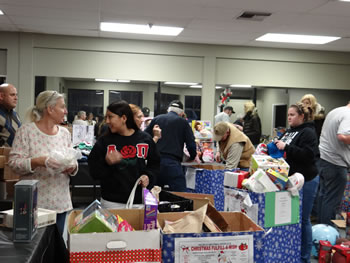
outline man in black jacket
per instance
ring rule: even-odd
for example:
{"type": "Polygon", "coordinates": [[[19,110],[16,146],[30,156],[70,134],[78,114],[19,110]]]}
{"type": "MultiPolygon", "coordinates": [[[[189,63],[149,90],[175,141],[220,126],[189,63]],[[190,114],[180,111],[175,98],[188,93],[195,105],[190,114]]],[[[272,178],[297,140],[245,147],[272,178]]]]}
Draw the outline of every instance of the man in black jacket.
{"type": "Polygon", "coordinates": [[[186,147],[190,155],[190,160],[194,160],[196,156],[196,146],[193,133],[191,128],[185,119],[181,117],[183,115],[184,109],[182,102],[178,100],[173,100],[168,107],[168,113],[156,116],[152,121],[145,131],[152,136],[154,125],[159,125],[162,131],[162,137],[158,140],[157,145],[161,157],[160,166],[160,175],[158,179],[157,185],[161,186],[161,187],[171,191],[186,191],[186,179],[181,164],[183,156],[184,144],[186,144],[186,147]]]}

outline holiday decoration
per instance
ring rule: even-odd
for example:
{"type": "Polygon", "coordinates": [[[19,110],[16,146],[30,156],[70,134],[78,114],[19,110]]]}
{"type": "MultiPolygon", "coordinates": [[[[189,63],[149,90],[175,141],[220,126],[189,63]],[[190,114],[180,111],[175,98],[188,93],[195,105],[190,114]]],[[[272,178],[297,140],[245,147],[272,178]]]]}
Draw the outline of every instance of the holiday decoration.
{"type": "Polygon", "coordinates": [[[229,101],[230,101],[230,97],[232,94],[232,92],[230,88],[228,87],[226,88],[225,88],[224,92],[221,93],[220,98],[221,102],[220,106],[226,106],[229,101]]]}

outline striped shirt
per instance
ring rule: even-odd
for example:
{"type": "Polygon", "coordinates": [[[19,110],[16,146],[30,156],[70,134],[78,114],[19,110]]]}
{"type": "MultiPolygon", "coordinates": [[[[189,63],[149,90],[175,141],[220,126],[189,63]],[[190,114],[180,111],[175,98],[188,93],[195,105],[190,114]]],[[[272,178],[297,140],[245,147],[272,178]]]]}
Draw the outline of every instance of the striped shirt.
{"type": "Polygon", "coordinates": [[[10,110],[10,111],[1,106],[0,107],[0,146],[11,147],[17,130],[21,125],[21,122],[18,115],[14,110],[10,110]]]}

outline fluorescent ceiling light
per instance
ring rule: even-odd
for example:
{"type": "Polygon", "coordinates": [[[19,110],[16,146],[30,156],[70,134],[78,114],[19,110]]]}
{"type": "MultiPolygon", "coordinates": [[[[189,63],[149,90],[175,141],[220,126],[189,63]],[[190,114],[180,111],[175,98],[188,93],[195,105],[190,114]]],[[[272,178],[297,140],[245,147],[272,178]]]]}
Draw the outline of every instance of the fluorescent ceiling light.
{"type": "Polygon", "coordinates": [[[115,82],[124,83],[128,83],[131,81],[129,80],[113,79],[97,79],[99,78],[95,79],[95,81],[100,82],[115,82]]]}
{"type": "Polygon", "coordinates": [[[202,88],[202,85],[191,85],[190,88],[202,88]]]}
{"type": "Polygon", "coordinates": [[[0,15],[4,15],[3,11],[0,9],[0,15]]]}
{"type": "Polygon", "coordinates": [[[184,82],[164,82],[165,85],[176,85],[191,86],[198,85],[198,83],[184,82]]]}
{"type": "Polygon", "coordinates": [[[224,87],[220,86],[217,86],[214,88],[218,89],[222,89],[224,87]]]}
{"type": "Polygon", "coordinates": [[[340,37],[326,36],[301,35],[289,34],[282,34],[268,33],[256,39],[256,41],[280,42],[291,43],[316,44],[324,44],[340,39],[340,37]]]}
{"type": "Polygon", "coordinates": [[[108,22],[102,22],[101,21],[100,26],[101,31],[115,32],[128,33],[144,34],[159,35],[163,35],[176,36],[180,34],[184,28],[178,27],[173,27],[157,26],[150,24],[146,25],[134,24],[112,23],[108,22]]]}
{"type": "Polygon", "coordinates": [[[96,78],[95,81],[100,82],[119,82],[115,79],[102,79],[96,78]]]}
{"type": "Polygon", "coordinates": [[[350,0],[339,0],[337,1],[344,2],[350,2],[350,0]]]}
{"type": "Polygon", "coordinates": [[[234,84],[230,85],[230,87],[245,88],[251,88],[252,86],[251,85],[241,84],[234,84]]]}

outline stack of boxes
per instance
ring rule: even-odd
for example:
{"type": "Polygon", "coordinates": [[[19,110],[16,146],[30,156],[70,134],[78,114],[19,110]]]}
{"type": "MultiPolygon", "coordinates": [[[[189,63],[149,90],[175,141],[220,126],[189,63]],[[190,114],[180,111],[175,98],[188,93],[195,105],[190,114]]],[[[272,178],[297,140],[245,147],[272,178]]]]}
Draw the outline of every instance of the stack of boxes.
{"type": "Polygon", "coordinates": [[[0,200],[9,200],[13,199],[14,195],[14,184],[18,182],[20,176],[16,174],[12,171],[8,165],[9,154],[11,149],[10,147],[0,147],[0,200]]]}

